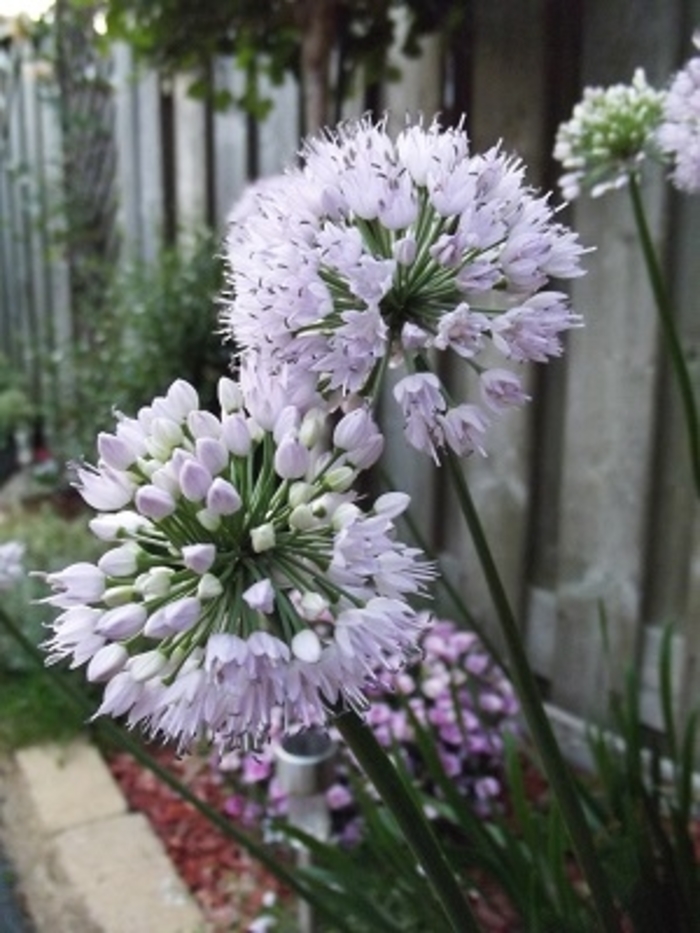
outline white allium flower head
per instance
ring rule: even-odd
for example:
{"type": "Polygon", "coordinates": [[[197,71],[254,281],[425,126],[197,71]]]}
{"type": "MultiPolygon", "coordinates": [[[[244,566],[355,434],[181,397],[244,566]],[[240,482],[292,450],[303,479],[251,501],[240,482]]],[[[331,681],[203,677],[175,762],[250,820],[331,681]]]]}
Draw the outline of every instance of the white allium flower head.
{"type": "Polygon", "coordinates": [[[10,541],[0,545],[0,591],[7,590],[17,582],[24,574],[23,560],[25,551],[25,546],[21,542],[15,541],[10,541]]]}
{"type": "Polygon", "coordinates": [[[635,71],[630,84],[618,84],[608,87],[586,87],[582,100],[574,107],[571,119],[560,126],[556,137],[554,157],[561,162],[565,171],[559,182],[564,199],[572,201],[585,190],[595,197],[626,185],[630,172],[637,172],[646,158],[658,154],[655,134],[662,116],[665,94],[653,88],[648,84],[644,70],[640,68],[635,71]]]}
{"type": "MultiPolygon", "coordinates": [[[[472,154],[464,126],[444,128],[436,121],[411,123],[393,140],[384,121],[361,119],[307,141],[302,153],[303,166],[254,186],[230,215],[227,245],[232,297],[224,305],[223,324],[242,351],[242,386],[255,420],[267,431],[285,379],[300,397],[315,393],[329,405],[345,404],[358,394],[371,402],[378,397],[388,364],[405,364],[408,378],[432,364],[427,353],[431,348],[459,356],[479,374],[479,355],[494,344],[495,324],[512,306],[523,306],[554,277],[566,279],[581,275],[582,248],[575,234],[555,220],[555,209],[524,182],[524,165],[495,147],[482,154],[472,154]],[[272,397],[262,396],[254,384],[262,371],[279,377],[272,397]]],[[[437,458],[448,446],[460,453],[466,448],[457,431],[444,431],[437,422],[420,425],[407,416],[405,431],[408,442],[437,458]]],[[[458,406],[440,384],[435,388],[443,400],[432,408],[435,416],[459,420],[448,412],[458,406]]],[[[525,339],[511,348],[502,329],[497,348],[517,364],[524,358],[525,339]]],[[[559,333],[581,322],[563,303],[555,322],[559,333]]],[[[544,355],[561,352],[550,315],[548,328],[552,336],[544,355]]],[[[359,464],[376,452],[358,448],[359,464]]],[[[538,316],[538,305],[523,326],[538,316]]],[[[539,342],[534,360],[543,358],[539,342]]]]}
{"type": "MultiPolygon", "coordinates": [[[[114,544],[96,564],[81,562],[45,576],[53,592],[44,601],[60,610],[45,646],[49,664],[67,659],[72,667],[87,665],[88,679],[105,685],[99,713],[120,716],[185,748],[202,736],[223,750],[264,741],[276,716],[291,728],[324,724],[337,709],[365,707],[364,691],[379,671],[393,669],[413,653],[426,620],[409,606],[407,598],[422,592],[435,574],[420,552],[397,541],[392,518],[399,512],[385,495],[376,509],[359,509],[348,486],[360,471],[354,454],[379,432],[368,410],[359,410],[337,430],[342,443],[314,456],[298,439],[301,424],[320,419],[320,410],[292,406],[272,378],[259,371],[245,385],[222,387],[220,416],[197,409],[195,389],[182,381],[131,420],[120,414],[116,431],[142,440],[140,456],[118,469],[121,448],[103,433],[99,446],[110,458],[79,470],[78,491],[110,511],[92,523],[98,534],[114,544]],[[150,455],[152,431],[161,431],[163,416],[173,420],[180,441],[163,462],[150,455]],[[256,420],[256,429],[242,445],[237,427],[232,451],[222,424],[238,418],[256,420]],[[164,470],[175,480],[170,493],[152,483],[156,470],[164,470]],[[298,521],[297,510],[306,509],[307,521],[298,521]],[[246,388],[253,397],[247,409],[246,388]]],[[[0,549],[0,575],[21,554],[7,546],[0,549]]],[[[302,392],[308,406],[318,396],[302,392]]]]}
{"type": "MultiPolygon", "coordinates": [[[[672,182],[680,190],[689,193],[697,193],[700,189],[700,55],[690,59],[673,79],[664,102],[663,113],[663,120],[657,132],[657,142],[663,153],[672,160],[672,182]]],[[[693,36],[693,44],[700,49],[700,31],[693,36]]]]}

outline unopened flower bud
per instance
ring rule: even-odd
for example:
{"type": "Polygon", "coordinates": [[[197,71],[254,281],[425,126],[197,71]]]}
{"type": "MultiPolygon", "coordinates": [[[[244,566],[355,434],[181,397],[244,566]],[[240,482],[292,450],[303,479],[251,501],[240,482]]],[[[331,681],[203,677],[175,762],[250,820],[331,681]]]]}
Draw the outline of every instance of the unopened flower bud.
{"type": "Polygon", "coordinates": [[[153,485],[145,485],[138,489],[135,496],[135,504],[138,511],[147,517],[156,520],[162,519],[170,515],[175,510],[176,504],[172,495],[166,491],[153,485]]]}
{"type": "Polygon", "coordinates": [[[198,438],[195,444],[195,454],[198,460],[213,476],[223,471],[229,462],[229,453],[227,448],[222,441],[212,438],[198,438]]]}
{"type": "Polygon", "coordinates": [[[216,546],[211,543],[197,543],[199,544],[187,545],[182,548],[182,555],[184,565],[193,572],[201,575],[207,572],[213,564],[216,557],[216,546]]]}
{"type": "Polygon", "coordinates": [[[218,438],[221,433],[221,423],[217,417],[212,413],[204,410],[191,411],[187,417],[187,425],[190,432],[194,438],[209,437],[218,438]]]}
{"type": "Polygon", "coordinates": [[[294,529],[300,531],[306,531],[311,529],[318,525],[318,520],[314,514],[312,508],[307,504],[303,503],[295,507],[292,511],[289,517],[289,526],[294,529]]]}
{"type": "Polygon", "coordinates": [[[142,552],[140,547],[132,540],[119,547],[107,551],[99,560],[97,565],[103,573],[110,577],[125,577],[134,575],[137,571],[138,559],[142,552]]]}
{"type": "Polygon", "coordinates": [[[109,680],[116,674],[123,669],[129,658],[128,652],[121,644],[113,643],[104,646],[95,653],[87,667],[86,675],[89,682],[101,682],[109,680]]]}
{"type": "Polygon", "coordinates": [[[108,608],[124,605],[128,603],[133,599],[134,593],[134,589],[133,585],[124,585],[122,586],[116,586],[108,588],[104,593],[102,597],[103,602],[108,608]]]}
{"type": "Polygon", "coordinates": [[[120,640],[129,638],[141,631],[146,620],[147,614],[145,607],[138,603],[130,602],[130,603],[110,609],[102,615],[95,627],[97,633],[114,640],[120,640]]]}
{"type": "Polygon", "coordinates": [[[221,437],[230,452],[239,457],[245,457],[249,454],[252,443],[251,434],[248,425],[248,420],[240,413],[235,413],[229,415],[223,419],[221,431],[221,437]]]}
{"type": "Polygon", "coordinates": [[[299,440],[309,449],[313,448],[323,437],[327,421],[327,417],[325,413],[319,409],[312,409],[304,415],[299,431],[299,440]]]}
{"type": "Polygon", "coordinates": [[[197,592],[198,598],[203,601],[214,599],[221,595],[223,591],[223,587],[218,577],[210,573],[206,573],[202,575],[198,585],[197,592]]]}
{"type": "Polygon", "coordinates": [[[274,462],[275,472],[283,479],[298,479],[306,473],[309,463],[309,451],[300,441],[293,437],[288,435],[281,442],[275,453],[274,462]]]}
{"type": "Polygon", "coordinates": [[[215,515],[228,515],[233,514],[240,509],[242,502],[240,495],[233,485],[228,481],[218,476],[212,483],[207,493],[206,501],[208,510],[215,515]]]}
{"type": "Polygon", "coordinates": [[[217,394],[222,413],[227,414],[237,411],[243,407],[243,396],[239,385],[231,379],[227,377],[221,377],[218,382],[217,389],[217,394]]]}
{"type": "Polygon", "coordinates": [[[211,473],[200,463],[196,460],[192,459],[185,463],[180,472],[179,477],[179,481],[183,496],[190,501],[195,502],[203,500],[206,496],[212,484],[213,479],[211,473]]]}
{"type": "Polygon", "coordinates": [[[153,599],[165,597],[170,592],[172,579],[174,572],[172,568],[162,566],[153,568],[136,578],[134,585],[134,589],[145,599],[153,599]]]}
{"type": "Polygon", "coordinates": [[[415,238],[411,236],[406,236],[396,241],[393,248],[393,258],[401,265],[408,266],[414,262],[417,252],[417,244],[415,238]]]}
{"type": "Polygon", "coordinates": [[[291,649],[293,654],[297,659],[306,663],[316,663],[320,660],[322,653],[322,646],[320,640],[314,631],[310,629],[304,629],[296,634],[292,639],[291,644],[291,649]]]}
{"type": "Polygon", "coordinates": [[[156,418],[151,425],[150,431],[152,439],[167,451],[169,451],[178,446],[183,442],[184,436],[181,428],[177,421],[170,418],[156,418]]]}
{"type": "Polygon", "coordinates": [[[262,553],[273,548],[276,542],[274,525],[271,523],[266,523],[251,530],[250,534],[252,547],[255,553],[262,553]]]}
{"type": "Polygon", "coordinates": [[[274,605],[274,589],[270,580],[266,578],[255,583],[243,592],[242,597],[249,607],[254,610],[267,614],[273,613],[274,605]]]}
{"type": "Polygon", "coordinates": [[[157,650],[152,650],[132,657],[128,663],[128,669],[134,681],[141,683],[158,676],[165,668],[167,664],[167,658],[163,653],[157,650]]]}
{"type": "Polygon", "coordinates": [[[304,593],[299,602],[298,610],[303,619],[309,621],[316,621],[329,609],[329,601],[319,593],[310,591],[304,593]]]}
{"type": "Polygon", "coordinates": [[[166,402],[172,418],[177,421],[183,421],[189,413],[199,408],[199,397],[195,388],[184,379],[177,379],[169,388],[166,395],[166,402]]]}
{"type": "Polygon", "coordinates": [[[220,515],[209,508],[203,508],[196,513],[197,520],[207,531],[214,532],[221,526],[221,519],[220,515]]]}
{"type": "Polygon", "coordinates": [[[323,478],[324,485],[329,489],[335,492],[346,492],[352,485],[356,476],[356,471],[347,466],[340,466],[329,471],[323,478]]]}
{"type": "Polygon", "coordinates": [[[342,529],[354,523],[362,513],[358,506],[350,502],[345,502],[338,506],[333,515],[332,520],[332,527],[337,531],[342,529]]]}
{"type": "Polygon", "coordinates": [[[313,496],[315,489],[311,484],[301,481],[293,483],[290,487],[288,495],[288,503],[293,508],[302,504],[308,503],[313,496]]]}
{"type": "Polygon", "coordinates": [[[374,503],[373,510],[376,514],[380,514],[390,519],[392,519],[400,515],[407,509],[410,504],[410,496],[402,492],[390,492],[382,495],[377,498],[374,503]]]}
{"type": "Polygon", "coordinates": [[[126,470],[136,461],[138,453],[124,438],[103,432],[98,434],[97,443],[99,455],[102,461],[117,470],[126,470]]]}

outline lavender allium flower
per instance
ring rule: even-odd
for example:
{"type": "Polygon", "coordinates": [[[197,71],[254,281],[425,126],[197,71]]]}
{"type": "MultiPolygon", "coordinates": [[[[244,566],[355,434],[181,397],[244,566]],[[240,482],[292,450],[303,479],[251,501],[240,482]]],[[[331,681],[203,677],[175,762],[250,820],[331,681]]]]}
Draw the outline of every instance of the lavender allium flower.
{"type": "MultiPolygon", "coordinates": [[[[562,352],[558,334],[580,323],[561,292],[549,291],[546,306],[536,301],[536,293],[553,279],[580,276],[582,248],[575,234],[555,221],[553,208],[524,184],[524,165],[495,147],[482,155],[472,155],[463,127],[442,129],[438,123],[409,125],[393,142],[383,120],[375,125],[365,118],[306,142],[303,167],[253,187],[230,216],[228,251],[232,296],[224,312],[224,324],[247,359],[252,353],[255,368],[275,372],[287,366],[314,378],[317,390],[332,403],[354,395],[376,398],[388,363],[405,363],[408,380],[427,367],[429,348],[454,353],[480,374],[488,367],[477,358],[488,345],[515,362],[544,359],[562,352]],[[516,318],[519,326],[500,326],[503,319],[516,318]]],[[[434,456],[446,445],[462,455],[479,448],[488,420],[486,412],[468,414],[473,430],[461,431],[464,413],[438,380],[430,404],[420,404],[420,427],[412,409],[405,413],[408,442],[434,456]]],[[[523,392],[512,391],[506,396],[514,406],[527,399],[523,392]]],[[[414,394],[411,386],[397,389],[401,404],[414,394]]]]}
{"type": "Polygon", "coordinates": [[[127,715],[128,722],[186,746],[203,735],[223,750],[242,744],[258,744],[268,734],[274,713],[287,727],[323,724],[335,707],[366,708],[365,691],[379,670],[398,667],[412,654],[425,622],[407,603],[435,574],[420,552],[397,541],[384,496],[374,509],[360,510],[349,487],[359,471],[352,453],[361,441],[355,429],[359,417],[371,437],[378,432],[370,416],[347,415],[335,428],[343,444],[321,454],[314,446],[322,413],[285,404],[284,394],[258,374],[252,401],[244,407],[245,390],[224,379],[220,387],[221,416],[200,410],[196,390],[181,380],[134,418],[120,416],[114,433],[100,437],[98,465],[78,471],[79,491],[114,513],[92,520],[96,533],[114,546],[95,564],[79,563],[46,577],[54,592],[44,601],[62,610],[46,644],[49,664],[68,658],[73,668],[87,663],[87,679],[107,684],[98,714],[127,715]],[[129,492],[127,497],[112,495],[117,488],[129,492]]]}
{"type": "MultiPolygon", "coordinates": [[[[517,733],[519,707],[512,685],[473,633],[461,630],[449,621],[437,621],[420,635],[421,661],[393,675],[379,674],[378,682],[370,691],[371,704],[366,719],[380,744],[388,750],[399,751],[419,790],[429,796],[440,794],[433,784],[430,769],[422,757],[408,709],[429,732],[436,752],[459,794],[471,801],[477,813],[485,816],[493,812],[500,798],[505,732],[517,733]]],[[[286,812],[286,802],[275,777],[274,743],[254,753],[233,752],[214,764],[233,782],[236,790],[231,805],[251,817],[257,807],[257,821],[269,822],[286,812]]],[[[340,844],[353,845],[362,839],[362,822],[352,789],[360,778],[351,755],[340,741],[334,779],[326,794],[334,837],[340,844]]],[[[279,722],[272,735],[280,734],[279,722]]]]}
{"type": "Polygon", "coordinates": [[[22,543],[15,541],[10,541],[0,546],[0,591],[7,590],[17,582],[24,574],[23,562],[25,547],[22,543]]]}
{"type": "MultiPolygon", "coordinates": [[[[700,57],[696,57],[690,59],[687,63],[675,76],[666,95],[663,110],[663,121],[657,131],[657,142],[663,153],[671,158],[673,162],[672,180],[675,186],[682,191],[693,193],[700,191],[700,57]]],[[[700,34],[696,34],[693,39],[694,45],[700,49],[700,34]]]]}
{"type": "Polygon", "coordinates": [[[587,189],[593,198],[626,185],[630,172],[637,171],[645,159],[656,154],[655,132],[661,120],[665,94],[649,86],[643,69],[636,69],[630,85],[618,84],[606,88],[589,87],[584,90],[583,100],[575,106],[570,120],[559,127],[554,148],[554,156],[566,170],[559,182],[564,198],[571,202],[587,189]]]}

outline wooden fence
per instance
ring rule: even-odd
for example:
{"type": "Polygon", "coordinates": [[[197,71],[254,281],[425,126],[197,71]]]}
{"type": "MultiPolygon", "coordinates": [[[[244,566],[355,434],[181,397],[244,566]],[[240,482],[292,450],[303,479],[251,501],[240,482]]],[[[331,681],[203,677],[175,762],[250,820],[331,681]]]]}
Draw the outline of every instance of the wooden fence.
{"type": "MultiPolygon", "coordinates": [[[[575,307],[586,319],[586,328],[571,335],[566,357],[529,374],[533,404],[496,425],[489,435],[489,457],[470,460],[465,468],[546,696],[559,707],[592,717],[602,713],[610,690],[619,687],[624,664],[635,663],[643,673],[645,717],[652,727],[659,723],[656,659],[661,628],[667,620],[676,624],[674,688],[682,711],[698,700],[700,683],[700,522],[691,486],[685,437],[674,385],[670,381],[625,191],[575,205],[565,217],[596,250],[587,259],[588,275],[572,288],[575,307]],[[610,660],[604,661],[600,614],[607,618],[610,660]]],[[[401,80],[384,88],[384,106],[393,113],[442,111],[448,118],[465,108],[475,151],[499,140],[525,158],[532,182],[551,189],[557,176],[550,156],[556,125],[568,116],[584,85],[629,81],[635,66],[644,66],[650,81],[659,85],[692,53],[690,37],[700,18],[699,0],[532,0],[528,2],[473,0],[463,34],[447,43],[436,37],[425,39],[421,59],[400,62],[401,80]]],[[[222,229],[229,208],[247,181],[250,166],[249,123],[239,110],[215,114],[187,95],[188,75],[166,81],[148,70],[135,71],[129,49],[116,47],[106,74],[112,88],[115,206],[121,253],[155,257],[163,238],[207,220],[222,229]]],[[[20,44],[0,69],[0,348],[15,357],[35,339],[60,344],[71,339],[71,257],[48,247],[51,223],[50,192],[66,181],[55,79],[20,44]]],[[[414,493],[416,520],[439,551],[477,620],[492,633],[497,632],[482,575],[441,475],[420,460],[408,458],[395,419],[386,414],[390,443],[385,466],[398,485],[414,493]]],[[[700,319],[695,313],[700,277],[696,256],[700,233],[700,201],[673,196],[658,171],[646,188],[657,243],[669,271],[688,358],[694,364],[700,350],[700,319]]],[[[292,80],[270,91],[276,103],[270,117],[258,126],[256,160],[261,175],[277,171],[294,155],[299,143],[299,91],[292,80]]],[[[229,59],[214,62],[215,85],[235,88],[240,78],[229,59]]],[[[358,100],[346,106],[348,115],[363,110],[358,100]]]]}

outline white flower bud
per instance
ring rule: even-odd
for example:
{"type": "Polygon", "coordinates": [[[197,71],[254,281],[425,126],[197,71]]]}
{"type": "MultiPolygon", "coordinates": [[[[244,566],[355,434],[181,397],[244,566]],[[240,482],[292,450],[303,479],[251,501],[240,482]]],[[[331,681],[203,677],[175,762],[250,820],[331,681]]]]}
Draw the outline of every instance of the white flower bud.
{"type": "Polygon", "coordinates": [[[250,534],[252,547],[255,553],[262,553],[273,548],[276,542],[274,525],[271,523],[266,523],[251,530],[250,534]]]}
{"type": "Polygon", "coordinates": [[[335,492],[346,492],[352,485],[356,476],[356,471],[347,466],[341,466],[333,469],[324,475],[323,480],[324,485],[329,489],[335,492]]]}
{"type": "Polygon", "coordinates": [[[231,379],[227,377],[221,377],[218,382],[217,390],[217,394],[222,413],[227,414],[238,411],[243,406],[243,396],[239,385],[231,379]]]}
{"type": "Polygon", "coordinates": [[[312,509],[308,504],[302,503],[293,509],[289,517],[289,526],[294,529],[300,531],[306,531],[318,526],[318,519],[314,514],[312,509]]]}
{"type": "Polygon", "coordinates": [[[210,569],[214,562],[216,557],[216,546],[211,543],[199,543],[182,547],[182,551],[183,563],[187,568],[200,575],[205,573],[210,569]]]}
{"type": "Polygon", "coordinates": [[[213,481],[207,493],[206,501],[207,503],[207,509],[215,515],[228,515],[233,514],[241,508],[242,501],[238,492],[230,482],[220,477],[216,477],[213,481]]]}
{"type": "Polygon", "coordinates": [[[243,457],[248,456],[252,444],[252,440],[247,419],[240,413],[235,413],[229,415],[223,419],[221,432],[221,436],[229,451],[236,456],[243,457]]]}
{"type": "Polygon", "coordinates": [[[174,574],[174,569],[162,566],[153,568],[136,578],[134,585],[134,590],[145,599],[153,599],[165,597],[170,592],[171,586],[171,579],[174,574]]]}
{"type": "Polygon", "coordinates": [[[165,401],[173,419],[177,421],[181,421],[185,419],[189,412],[193,411],[199,408],[199,397],[195,388],[184,379],[177,379],[170,387],[166,394],[165,401]]]}
{"type": "Polygon", "coordinates": [[[211,532],[215,532],[221,525],[221,519],[220,515],[209,508],[203,508],[196,513],[196,519],[205,529],[211,532]]]}
{"type": "Polygon", "coordinates": [[[299,439],[307,448],[311,449],[322,439],[327,422],[327,415],[319,409],[312,409],[306,413],[302,421],[299,431],[299,439]]]}
{"type": "Polygon", "coordinates": [[[176,505],[175,501],[172,495],[165,490],[159,488],[154,485],[145,485],[137,490],[135,497],[135,504],[138,511],[147,517],[156,520],[162,519],[168,516],[174,512],[176,505]]]}
{"type": "Polygon", "coordinates": [[[288,503],[293,508],[299,505],[304,504],[309,502],[315,493],[315,489],[313,485],[302,481],[298,481],[293,483],[290,487],[288,495],[288,503]]]}
{"type": "Polygon", "coordinates": [[[320,659],[322,655],[322,646],[320,640],[314,631],[310,629],[304,629],[293,637],[291,643],[291,649],[293,654],[297,659],[306,663],[317,663],[320,659]]]}
{"type": "Polygon", "coordinates": [[[288,435],[281,442],[275,453],[274,466],[276,473],[283,479],[298,479],[306,473],[309,463],[309,451],[300,441],[293,437],[288,435]]]}
{"type": "Polygon", "coordinates": [[[358,506],[350,502],[345,502],[338,506],[333,515],[331,524],[334,530],[338,531],[354,523],[362,513],[358,506]]]}
{"type": "Polygon", "coordinates": [[[157,650],[152,650],[132,657],[129,661],[127,666],[133,680],[138,683],[142,683],[153,678],[158,676],[164,669],[168,662],[166,656],[161,652],[157,650]]]}
{"type": "Polygon", "coordinates": [[[124,585],[112,587],[106,590],[102,597],[103,603],[108,607],[115,607],[127,604],[133,599],[134,593],[134,589],[133,585],[124,585]]]}
{"type": "Polygon", "coordinates": [[[141,549],[136,542],[130,541],[121,546],[107,551],[99,560],[97,565],[103,573],[111,577],[122,577],[133,576],[137,570],[139,557],[142,553],[141,549]]]}
{"type": "Polygon", "coordinates": [[[218,577],[210,573],[204,573],[200,579],[197,590],[197,595],[200,600],[205,601],[217,598],[223,593],[223,586],[218,577]]]}
{"type": "Polygon", "coordinates": [[[374,513],[392,519],[400,515],[409,507],[411,499],[408,494],[401,492],[389,492],[380,496],[375,500],[373,508],[374,513]]]}
{"type": "Polygon", "coordinates": [[[299,601],[298,608],[299,613],[306,621],[316,621],[329,609],[329,601],[319,593],[310,591],[304,593],[299,601]]]}
{"type": "Polygon", "coordinates": [[[274,608],[274,589],[270,580],[266,578],[252,585],[242,593],[242,597],[249,607],[254,610],[267,614],[272,613],[274,608]]]}
{"type": "Polygon", "coordinates": [[[129,638],[141,631],[146,620],[147,614],[145,607],[141,604],[132,602],[110,609],[102,615],[94,628],[97,633],[114,640],[120,640],[129,638]]]}
{"type": "Polygon", "coordinates": [[[116,674],[123,669],[129,658],[128,651],[120,644],[112,643],[104,646],[97,651],[88,665],[86,673],[87,679],[91,682],[103,682],[109,680],[116,674]]]}
{"type": "Polygon", "coordinates": [[[100,458],[104,463],[117,470],[127,470],[137,460],[138,452],[124,438],[103,432],[100,432],[97,439],[97,446],[100,458]]]}
{"type": "Polygon", "coordinates": [[[190,501],[195,502],[203,500],[206,496],[213,482],[213,478],[209,470],[196,460],[192,459],[184,464],[179,474],[179,483],[184,497],[190,501]]]}
{"type": "Polygon", "coordinates": [[[229,453],[227,447],[219,440],[212,438],[197,438],[195,445],[195,454],[199,462],[213,475],[220,473],[229,464],[229,453]]]}
{"type": "Polygon", "coordinates": [[[191,411],[187,417],[187,425],[191,434],[195,438],[207,437],[218,438],[221,433],[221,423],[218,418],[210,412],[201,410],[191,411]]]}

